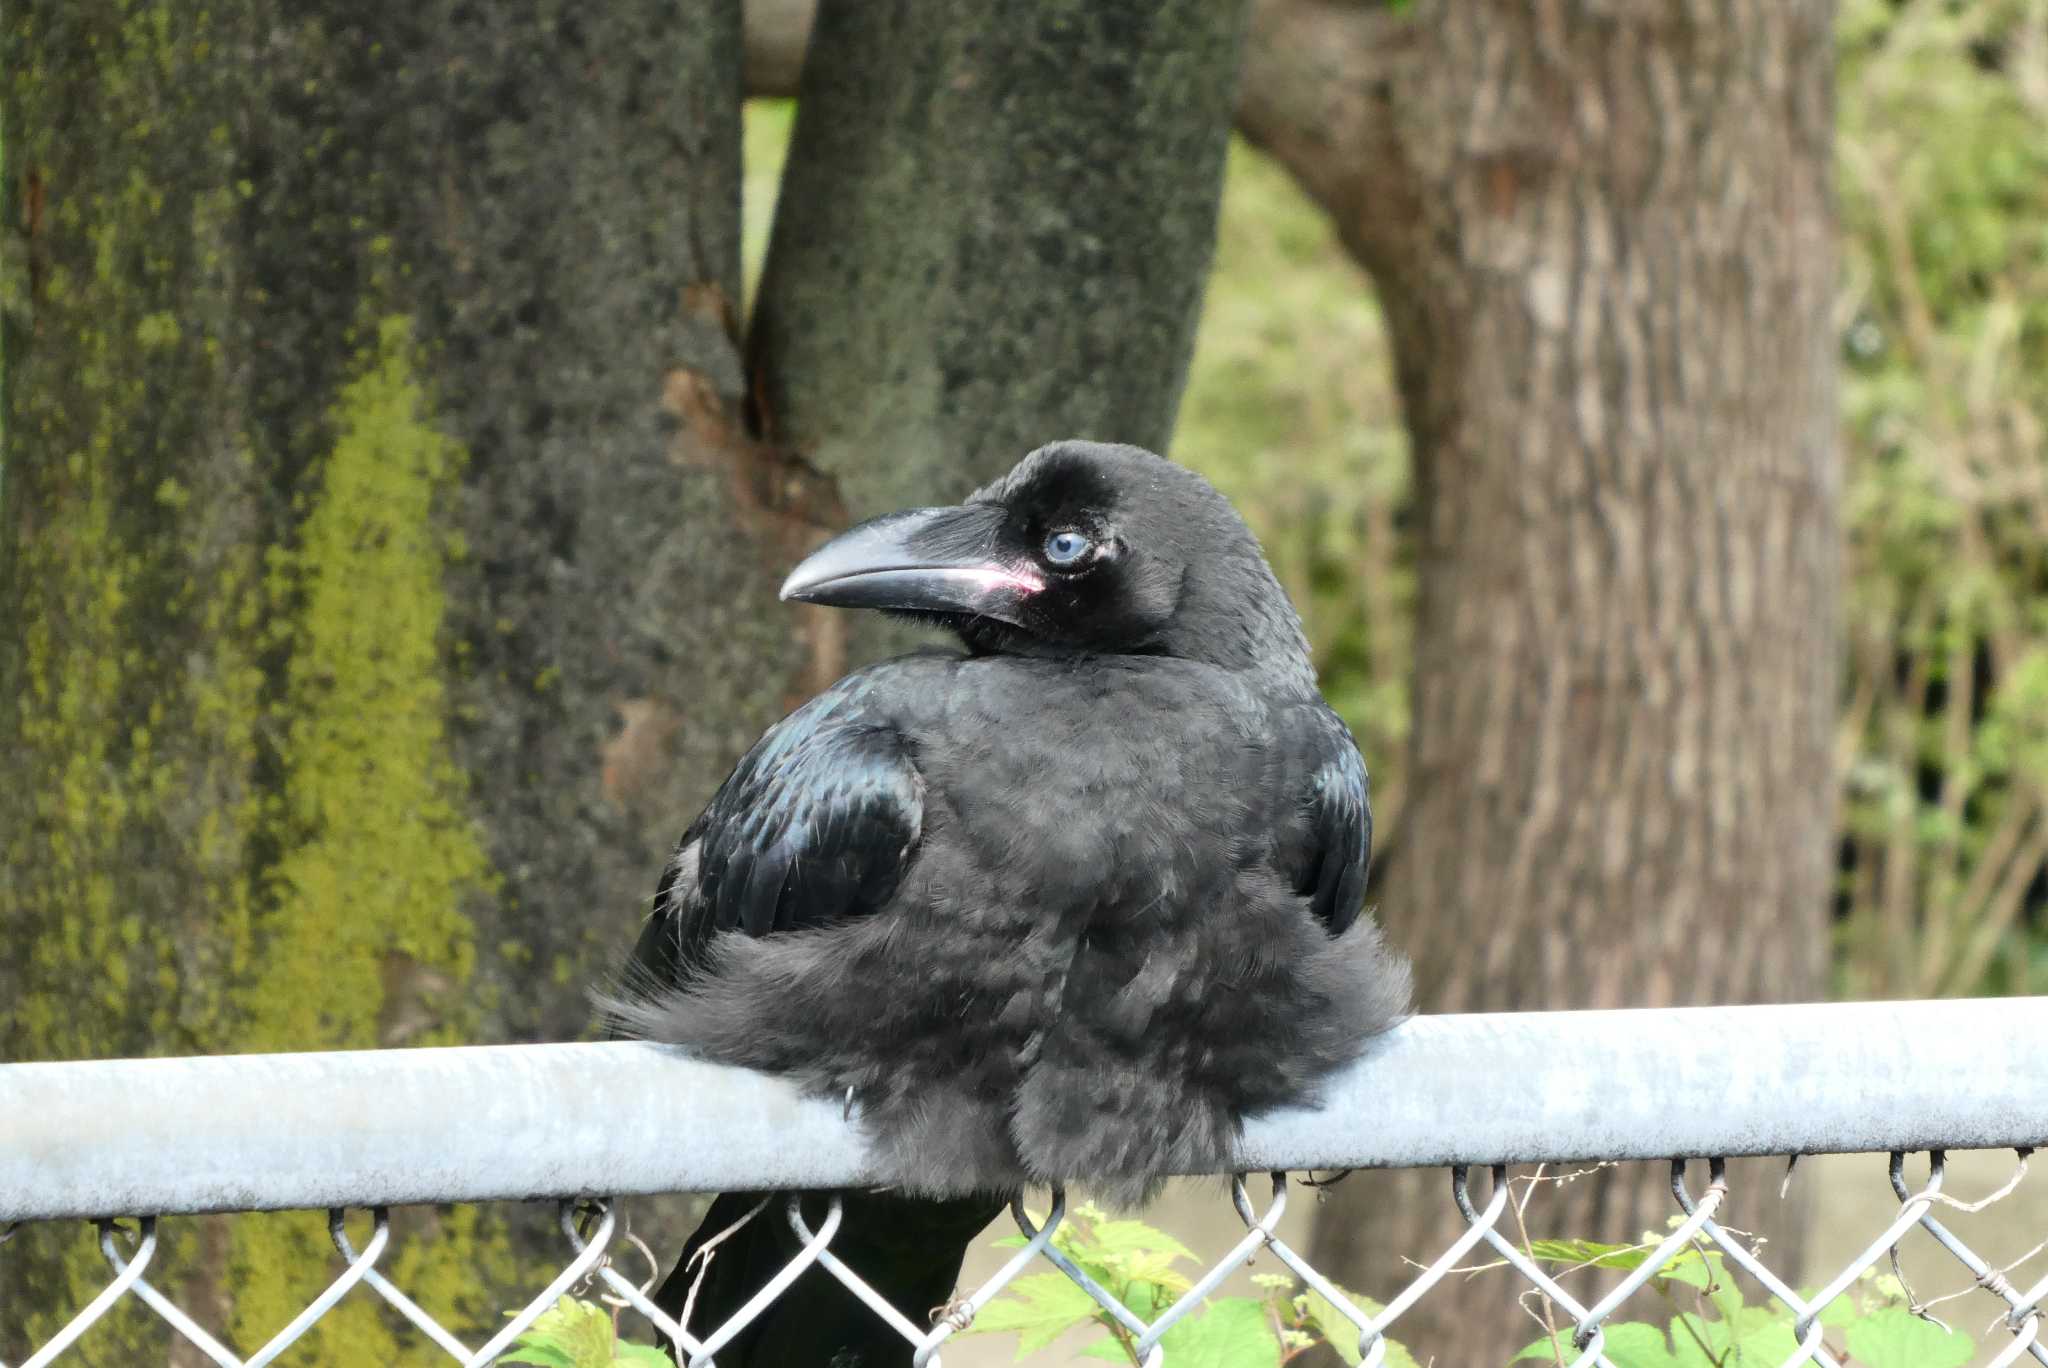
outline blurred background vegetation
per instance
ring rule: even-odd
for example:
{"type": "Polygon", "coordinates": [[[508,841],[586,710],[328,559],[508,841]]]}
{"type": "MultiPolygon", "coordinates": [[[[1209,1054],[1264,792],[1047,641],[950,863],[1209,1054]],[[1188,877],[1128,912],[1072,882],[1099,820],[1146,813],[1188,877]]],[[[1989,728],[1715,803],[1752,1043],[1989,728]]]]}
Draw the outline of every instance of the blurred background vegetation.
{"type": "Polygon", "coordinates": [[[1841,736],[1844,837],[1837,989],[1847,997],[2043,991],[2048,960],[2042,917],[2048,816],[2048,386],[2048,8],[2035,0],[1900,5],[1850,0],[1841,13],[1838,167],[1844,242],[1841,306],[1848,540],[1847,685],[1841,736]]]}

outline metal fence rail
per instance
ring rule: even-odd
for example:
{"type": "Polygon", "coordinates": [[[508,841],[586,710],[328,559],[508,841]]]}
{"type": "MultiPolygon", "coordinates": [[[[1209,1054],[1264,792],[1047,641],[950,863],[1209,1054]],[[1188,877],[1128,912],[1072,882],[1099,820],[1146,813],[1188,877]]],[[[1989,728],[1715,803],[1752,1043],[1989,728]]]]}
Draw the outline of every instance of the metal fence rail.
{"type": "Polygon", "coordinates": [[[488,1364],[567,1289],[600,1281],[704,1364],[812,1264],[851,1286],[934,1365],[939,1347],[1026,1270],[1050,1264],[1070,1276],[1123,1327],[1148,1366],[1165,1361],[1161,1337],[1240,1265],[1264,1252],[1328,1297],[1358,1329],[1366,1365],[1384,1361],[1387,1329],[1471,1255],[1504,1260],[1570,1324],[1570,1361],[1613,1368],[1604,1328],[1626,1297],[1694,1250],[1714,1249],[1792,1311],[1799,1347],[1786,1362],[1839,1366],[1823,1339],[1821,1312],[1917,1227],[1946,1249],[2002,1312],[2010,1339],[1993,1362],[2048,1361],[2041,1321],[2048,1280],[2018,1286],[1939,1221],[1947,1149],[2029,1150],[2048,1141],[2048,998],[1419,1018],[1380,1040],[1310,1108],[1271,1114],[1247,1125],[1240,1167],[1275,1175],[1261,1204],[1239,1179],[1233,1193],[1246,1233],[1176,1304],[1147,1321],[1117,1301],[1052,1244],[1065,1200],[1040,1224],[1013,1208],[1028,1242],[985,1286],[966,1293],[933,1325],[915,1325],[879,1299],[831,1251],[842,1214],[835,1204],[813,1228],[794,1199],[776,1205],[805,1241],[800,1255],[729,1325],[677,1326],[610,1262],[617,1196],[682,1191],[848,1187],[891,1180],[837,1103],[802,1097],[782,1082],[627,1043],[0,1065],[0,1222],[95,1219],[110,1272],[105,1288],[18,1368],[50,1364],[122,1297],[142,1301],[216,1364],[272,1363],[345,1295],[379,1295],[458,1363],[488,1364]],[[238,1357],[147,1280],[158,1218],[182,1213],[326,1208],[343,1268],[325,1291],[259,1350],[238,1357]],[[482,1346],[465,1345],[377,1270],[392,1239],[386,1209],[411,1203],[557,1199],[567,1258],[559,1276],[482,1346]],[[1466,1232],[1406,1283],[1373,1310],[1352,1305],[1276,1233],[1287,1195],[1282,1170],[1445,1166],[1466,1232]],[[1714,1219],[1726,1196],[1724,1157],[1866,1151],[1889,1153],[1898,1214],[1840,1274],[1807,1297],[1714,1219]],[[1509,1164],[1665,1160],[1680,1222],[1614,1287],[1586,1306],[1502,1229],[1509,1164]],[[372,1237],[358,1250],[341,1223],[349,1208],[373,1212],[372,1237]],[[1929,1181],[1908,1185],[1902,1155],[1930,1150],[1929,1181]],[[139,1242],[124,1251],[112,1221],[140,1217],[139,1242]]]}

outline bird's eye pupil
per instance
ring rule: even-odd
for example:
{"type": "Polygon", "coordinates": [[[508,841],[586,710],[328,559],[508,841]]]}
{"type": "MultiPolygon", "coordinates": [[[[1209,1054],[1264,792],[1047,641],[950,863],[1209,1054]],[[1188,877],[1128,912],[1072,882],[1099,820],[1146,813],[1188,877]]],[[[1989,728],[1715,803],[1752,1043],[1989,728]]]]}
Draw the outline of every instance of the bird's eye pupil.
{"type": "Polygon", "coordinates": [[[1054,565],[1070,565],[1080,560],[1091,548],[1092,544],[1086,536],[1078,532],[1069,530],[1054,533],[1045,540],[1044,551],[1046,559],[1054,565]]]}

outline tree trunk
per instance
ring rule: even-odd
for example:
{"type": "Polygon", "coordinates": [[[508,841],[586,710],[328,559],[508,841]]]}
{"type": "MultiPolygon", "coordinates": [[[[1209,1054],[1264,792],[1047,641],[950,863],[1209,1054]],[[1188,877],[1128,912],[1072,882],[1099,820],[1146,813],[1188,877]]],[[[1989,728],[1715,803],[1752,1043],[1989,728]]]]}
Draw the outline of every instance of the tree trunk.
{"type": "MultiPolygon", "coordinates": [[[[745,436],[738,338],[739,7],[647,4],[173,3],[133,14],[57,0],[13,6],[6,21],[7,233],[26,263],[27,300],[5,319],[5,517],[0,524],[0,744],[13,763],[0,803],[4,1057],[15,1059],[573,1036],[589,1018],[583,991],[626,946],[677,828],[801,678],[803,650],[772,594],[799,513],[761,505],[758,450],[745,436]]],[[[246,1347],[267,1338],[327,1274],[322,1223],[239,1222],[228,1239],[182,1238],[166,1261],[197,1310],[246,1347]]],[[[416,1294],[480,1325],[509,1247],[469,1213],[450,1215],[407,1272],[416,1294]]],[[[37,1229],[10,1247],[4,1299],[43,1331],[105,1279],[87,1239],[37,1229]]],[[[400,1351],[369,1302],[351,1301],[326,1320],[304,1362],[396,1362],[400,1351]]],[[[107,1361],[164,1361],[139,1319],[93,1337],[107,1361]]]]}
{"type": "MultiPolygon", "coordinates": [[[[1003,7],[965,0],[826,0],[803,69],[797,120],[748,346],[764,430],[840,483],[853,516],[960,498],[1048,439],[1079,436],[1166,447],[1187,366],[1213,243],[1244,17],[1242,4],[1187,0],[1068,0],[1003,7]]],[[[854,624],[864,658],[903,640],[879,622],[854,624]]]]}
{"type": "MultiPolygon", "coordinates": [[[[987,14],[963,2],[911,18],[911,5],[842,7],[815,69],[748,372],[738,343],[740,18],[737,0],[711,6],[416,3],[173,3],[133,18],[54,1],[16,6],[5,23],[8,266],[25,261],[26,300],[5,316],[5,516],[0,521],[0,739],[16,766],[0,797],[5,1058],[563,1037],[585,1025],[584,990],[629,943],[668,847],[736,756],[778,712],[841,670],[844,646],[773,600],[781,571],[853,507],[956,497],[1043,439],[1080,433],[1165,444],[1212,239],[1242,9],[1182,0],[987,14]],[[774,443],[752,419],[751,394],[766,397],[774,443]]],[[[295,1311],[329,1263],[318,1222],[167,1226],[180,1300],[246,1347],[295,1311]]],[[[492,1282],[515,1275],[516,1246],[472,1212],[451,1213],[401,1272],[407,1287],[452,1324],[489,1319],[492,1282]]],[[[105,1281],[88,1241],[37,1227],[9,1244],[4,1300],[42,1333],[105,1281]]],[[[308,1363],[404,1362],[407,1354],[367,1301],[331,1313],[299,1358],[308,1363]]],[[[162,1327],[135,1316],[93,1332],[105,1362],[163,1361],[162,1327]]]]}
{"type": "MultiPolygon", "coordinates": [[[[1345,240],[1373,274],[1390,320],[1419,481],[1420,601],[1405,836],[1379,904],[1395,941],[1414,955],[1422,1011],[1461,1011],[1804,999],[1824,990],[1824,917],[1830,867],[1838,573],[1829,5],[1803,2],[1702,10],[1660,5],[1425,4],[1410,18],[1331,4],[1262,4],[1253,23],[1244,121],[1333,211],[1345,240]]],[[[1315,1262],[1347,1283],[1388,1298],[1457,1226],[1439,1173],[1351,1179],[1319,1222],[1315,1262]]],[[[1495,1363],[1537,1334],[1501,1279],[1497,1294],[1425,1299],[1396,1335],[1439,1362],[1495,1363]]],[[[1535,1234],[1630,1239],[1670,1210],[1660,1173],[1611,1171],[1563,1187],[1535,1234]]],[[[1737,1178],[1735,1223],[1772,1232],[1774,1263],[1796,1277],[1799,1219],[1776,1206],[1773,1182],[1756,1170],[1737,1178]]]]}

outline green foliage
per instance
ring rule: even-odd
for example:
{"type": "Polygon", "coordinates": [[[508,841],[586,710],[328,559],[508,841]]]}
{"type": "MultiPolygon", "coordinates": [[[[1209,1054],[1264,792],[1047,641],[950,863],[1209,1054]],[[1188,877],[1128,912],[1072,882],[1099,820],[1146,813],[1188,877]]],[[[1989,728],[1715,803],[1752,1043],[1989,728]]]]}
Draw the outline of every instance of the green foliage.
{"type": "Polygon", "coordinates": [[[1046,1347],[1068,1331],[1096,1320],[1101,1309],[1084,1291],[1061,1272],[1051,1272],[1020,1277],[1004,1293],[978,1314],[969,1333],[1018,1333],[1018,1358],[1046,1347]]]}
{"type": "Polygon", "coordinates": [[[1848,710],[1844,726],[1845,833],[1851,860],[1843,891],[1842,988],[1851,996],[2026,990],[2042,951],[2027,893],[2048,855],[2048,425],[2048,18],[2040,0],[1847,0],[1840,13],[1839,158],[1844,264],[1843,430],[1848,447],[1848,710]]]}
{"type": "MultiPolygon", "coordinates": [[[[1174,1324],[1160,1339],[1169,1363],[1196,1368],[1274,1368],[1318,1344],[1328,1343],[1347,1364],[1359,1364],[1357,1327],[1317,1292],[1297,1294],[1291,1276],[1262,1275],[1253,1279],[1261,1295],[1211,1295],[1202,1306],[1174,1324]]],[[[1173,1237],[1138,1220],[1112,1219],[1091,1203],[1072,1210],[1053,1238],[1053,1246],[1142,1320],[1152,1321],[1192,1289],[1199,1258],[1173,1237]]],[[[1079,1352],[1082,1357],[1129,1364],[1140,1363],[1132,1335],[1067,1276],[1057,1271],[1022,1276],[977,1315],[969,1333],[1016,1333],[1019,1360],[1078,1330],[1104,1331],[1079,1352]]],[[[1414,1361],[1400,1345],[1389,1343],[1388,1368],[1416,1368],[1414,1361]]],[[[1021,1235],[996,1241],[1013,1249],[1027,1243],[1021,1235]]],[[[1353,1299],[1371,1315],[1380,1308],[1362,1297],[1353,1299]]]]}
{"type": "MultiPolygon", "coordinates": [[[[1751,1306],[1732,1282],[1721,1252],[1695,1245],[1673,1260],[1648,1285],[1663,1296],[1672,1311],[1663,1325],[1640,1321],[1607,1323],[1603,1353],[1619,1368],[1760,1368],[1785,1362],[1799,1347],[1792,1310],[1774,1300],[1751,1306]]],[[[1829,1352],[1847,1368],[1961,1368],[1975,1352],[1972,1339],[1915,1315],[1898,1279],[1870,1269],[1856,1286],[1824,1308],[1820,1318],[1829,1352]]],[[[1613,1245],[1581,1240],[1535,1240],[1525,1248],[1539,1261],[1567,1271],[1594,1267],[1626,1269],[1640,1266],[1660,1241],[1648,1232],[1640,1245],[1613,1245]]],[[[1579,1356],[1567,1324],[1523,1347],[1510,1362],[1570,1363],[1579,1356]]]]}
{"type": "MultiPolygon", "coordinates": [[[[1732,1283],[1721,1252],[1695,1244],[1665,1265],[1649,1284],[1671,1308],[1663,1323],[1624,1321],[1605,1325],[1604,1353],[1619,1368],[1739,1368],[1783,1363],[1798,1347],[1792,1311],[1773,1300],[1752,1306],[1732,1283]]],[[[1260,1295],[1215,1295],[1167,1331],[1161,1342],[1175,1368],[1276,1368],[1323,1344],[1353,1368],[1361,1362],[1356,1325],[1318,1292],[1298,1290],[1291,1276],[1266,1274],[1251,1278],[1260,1295]]],[[[1192,1288],[1201,1260],[1174,1237],[1137,1220],[1112,1219],[1092,1204],[1082,1204],[1053,1236],[1056,1248],[1143,1320],[1153,1320],[1192,1288]]],[[[1976,1351],[1971,1338],[1915,1314],[1899,1280],[1873,1269],[1820,1315],[1827,1350],[1847,1368],[1962,1368],[1976,1351]]],[[[1049,1271],[1021,1276],[979,1313],[967,1334],[1014,1333],[1019,1361],[1076,1332],[1098,1332],[1076,1355],[1083,1359],[1136,1365],[1134,1338],[1064,1273],[1049,1271]]],[[[602,1368],[615,1364],[662,1368],[672,1362],[661,1349],[620,1341],[612,1310],[567,1296],[536,1322],[500,1362],[555,1368],[602,1368]]],[[[1578,1239],[1534,1240],[1524,1250],[1562,1275],[1591,1268],[1626,1270],[1640,1266],[1660,1241],[1647,1231],[1641,1243],[1626,1246],[1578,1239]]],[[[1567,1323],[1522,1348],[1510,1362],[1568,1364],[1579,1356],[1567,1323]]],[[[1389,1340],[1385,1368],[1420,1368],[1406,1347],[1389,1340]]],[[[1381,1305],[1345,1292],[1369,1316],[1381,1305]]],[[[997,1240],[1003,1248],[1022,1248],[1024,1236],[997,1240]]]]}
{"type": "MultiPolygon", "coordinates": [[[[1531,1241],[1526,1250],[1532,1258],[1568,1268],[1602,1268],[1626,1271],[1641,1266],[1654,1250],[1655,1241],[1634,1245],[1616,1245],[1578,1239],[1549,1239],[1531,1241]]],[[[1652,1278],[1653,1285],[1680,1284],[1704,1291],[1721,1277],[1722,1255],[1690,1246],[1668,1261],[1652,1278]]]]}
{"type": "Polygon", "coordinates": [[[661,1348],[620,1341],[614,1314],[601,1305],[565,1296],[553,1308],[542,1314],[518,1340],[514,1349],[496,1360],[501,1364],[527,1364],[550,1368],[608,1368],[612,1365],[629,1365],[633,1368],[673,1368],[673,1360],[661,1348]]]}
{"type": "Polygon", "coordinates": [[[1959,1368],[1970,1361],[1975,1347],[1969,1337],[1916,1316],[1902,1306],[1886,1306],[1847,1324],[1844,1343],[1853,1362],[1872,1368],[1959,1368]]]}
{"type": "MultiPolygon", "coordinates": [[[[1356,1325],[1339,1311],[1337,1307],[1320,1293],[1311,1289],[1296,1296],[1292,1303],[1297,1315],[1294,1352],[1319,1342],[1326,1343],[1346,1365],[1355,1368],[1363,1361],[1359,1346],[1360,1335],[1356,1325]]],[[[1421,1368],[1414,1357],[1402,1344],[1389,1339],[1383,1368],[1421,1368]]],[[[1345,1291],[1345,1295],[1354,1307],[1375,1316],[1384,1306],[1370,1299],[1345,1291]]]]}

